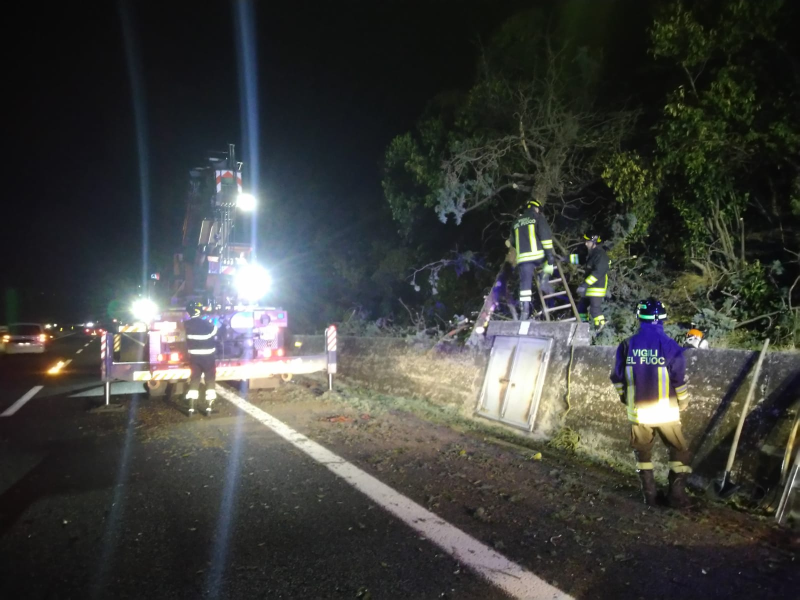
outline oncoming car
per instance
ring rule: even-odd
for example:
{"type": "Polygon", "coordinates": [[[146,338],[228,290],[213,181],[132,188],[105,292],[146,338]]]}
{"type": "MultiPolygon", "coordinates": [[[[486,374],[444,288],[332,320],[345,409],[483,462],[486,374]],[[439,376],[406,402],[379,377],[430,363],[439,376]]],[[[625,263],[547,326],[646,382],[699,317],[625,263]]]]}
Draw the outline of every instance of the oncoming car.
{"type": "Polygon", "coordinates": [[[8,330],[2,334],[2,341],[6,354],[37,353],[44,353],[46,342],[48,337],[43,328],[40,324],[30,323],[16,323],[8,325],[8,330]]]}

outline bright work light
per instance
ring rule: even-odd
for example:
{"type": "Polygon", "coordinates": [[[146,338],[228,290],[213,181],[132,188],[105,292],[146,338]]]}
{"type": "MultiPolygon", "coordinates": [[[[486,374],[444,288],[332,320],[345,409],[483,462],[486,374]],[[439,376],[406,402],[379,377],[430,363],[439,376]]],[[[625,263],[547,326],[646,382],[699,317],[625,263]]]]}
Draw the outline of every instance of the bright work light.
{"type": "Polygon", "coordinates": [[[255,302],[261,299],[269,292],[271,284],[271,278],[268,272],[261,266],[254,264],[250,264],[240,268],[235,277],[235,286],[240,298],[250,302],[255,302]]]}
{"type": "Polygon", "coordinates": [[[236,206],[241,210],[245,212],[252,212],[256,207],[257,202],[255,197],[251,194],[246,193],[238,194],[236,206]]]}
{"type": "Polygon", "coordinates": [[[149,299],[145,298],[141,298],[133,302],[131,313],[136,320],[148,323],[155,317],[158,312],[158,309],[155,303],[149,299]]]}

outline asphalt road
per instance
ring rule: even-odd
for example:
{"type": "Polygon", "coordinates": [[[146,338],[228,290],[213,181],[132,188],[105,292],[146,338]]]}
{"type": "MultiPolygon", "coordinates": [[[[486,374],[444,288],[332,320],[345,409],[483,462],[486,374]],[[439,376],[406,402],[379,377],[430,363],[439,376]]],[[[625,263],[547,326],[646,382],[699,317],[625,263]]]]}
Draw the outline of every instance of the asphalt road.
{"type": "Polygon", "coordinates": [[[114,384],[113,402],[117,409],[104,410],[99,372],[99,340],[78,334],[56,340],[45,355],[0,356],[0,473],[0,598],[409,598],[507,599],[506,595],[330,471],[244,412],[221,400],[214,416],[187,418],[176,403],[147,399],[138,384],[114,384]],[[46,370],[59,361],[70,361],[58,375],[47,375],[46,370]]]}

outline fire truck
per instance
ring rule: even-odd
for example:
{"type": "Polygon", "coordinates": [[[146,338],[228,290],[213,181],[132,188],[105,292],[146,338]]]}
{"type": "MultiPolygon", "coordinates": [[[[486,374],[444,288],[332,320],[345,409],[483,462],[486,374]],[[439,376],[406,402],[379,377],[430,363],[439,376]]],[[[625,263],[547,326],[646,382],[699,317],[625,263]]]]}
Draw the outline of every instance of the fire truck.
{"type": "Polygon", "coordinates": [[[175,254],[170,274],[154,274],[148,297],[137,300],[131,310],[136,322],[120,325],[117,331],[105,333],[101,341],[102,372],[108,402],[111,382],[116,380],[141,381],[151,397],[183,393],[190,374],[183,323],[188,317],[185,308],[190,302],[200,302],[205,308],[204,316],[217,326],[217,380],[249,381],[250,388],[273,387],[297,374],[327,371],[330,386],[336,369],[335,327],[327,328],[325,353],[311,356],[287,356],[286,341],[288,314],[283,308],[261,305],[271,283],[268,272],[254,261],[253,245],[236,237],[247,221],[247,212],[254,209],[255,199],[242,191],[242,163],[236,160],[235,147],[231,144],[226,152],[211,154],[206,165],[190,170],[181,247],[175,254]],[[123,360],[123,335],[142,346],[135,360],[123,360]]]}

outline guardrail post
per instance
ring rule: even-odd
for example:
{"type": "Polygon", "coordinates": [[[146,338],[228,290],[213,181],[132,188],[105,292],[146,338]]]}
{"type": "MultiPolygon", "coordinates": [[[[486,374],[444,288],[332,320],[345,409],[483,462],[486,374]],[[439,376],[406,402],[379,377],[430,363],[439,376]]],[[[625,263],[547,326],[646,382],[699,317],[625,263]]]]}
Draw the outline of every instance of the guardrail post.
{"type": "Polygon", "coordinates": [[[328,374],[329,390],[333,391],[333,377],[337,372],[337,330],[335,325],[331,325],[325,330],[327,357],[327,368],[328,374]]]}

